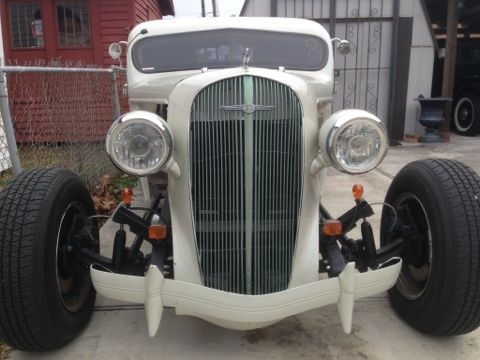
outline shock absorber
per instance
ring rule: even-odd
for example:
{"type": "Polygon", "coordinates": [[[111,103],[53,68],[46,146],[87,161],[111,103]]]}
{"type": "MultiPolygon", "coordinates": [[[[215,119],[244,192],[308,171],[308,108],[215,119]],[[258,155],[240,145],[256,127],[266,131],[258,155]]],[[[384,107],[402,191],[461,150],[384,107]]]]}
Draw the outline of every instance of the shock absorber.
{"type": "Polygon", "coordinates": [[[373,231],[370,223],[365,219],[364,219],[361,225],[361,232],[364,245],[367,266],[371,267],[374,265],[376,258],[376,248],[374,240],[373,231]]]}

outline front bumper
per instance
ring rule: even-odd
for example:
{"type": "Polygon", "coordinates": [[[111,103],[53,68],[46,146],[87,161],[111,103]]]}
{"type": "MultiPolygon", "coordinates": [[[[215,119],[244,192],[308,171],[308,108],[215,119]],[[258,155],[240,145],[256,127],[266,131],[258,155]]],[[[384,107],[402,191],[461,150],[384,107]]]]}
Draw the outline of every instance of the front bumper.
{"type": "Polygon", "coordinates": [[[175,307],[178,313],[193,315],[226,327],[243,330],[262,327],[284,318],[316,308],[337,303],[342,326],[346,333],[350,333],[351,329],[354,300],[383,292],[390,288],[396,283],[401,267],[402,259],[394,258],[383,268],[362,273],[357,271],[353,262],[349,263],[338,277],[318,281],[276,293],[264,295],[246,295],[225,292],[190,283],[164,278],[157,266],[150,266],[145,276],[132,276],[113,273],[91,268],[91,275],[94,286],[98,293],[108,298],[137,303],[145,304],[149,335],[153,337],[156,333],[160,324],[163,307],[175,307]]]}

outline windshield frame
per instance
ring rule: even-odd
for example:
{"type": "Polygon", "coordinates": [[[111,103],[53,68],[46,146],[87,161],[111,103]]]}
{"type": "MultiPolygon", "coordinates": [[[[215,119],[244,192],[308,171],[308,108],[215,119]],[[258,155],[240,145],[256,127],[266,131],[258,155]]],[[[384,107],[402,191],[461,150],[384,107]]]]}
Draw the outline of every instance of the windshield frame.
{"type": "Polygon", "coordinates": [[[327,41],[323,38],[315,34],[300,33],[284,31],[275,31],[259,29],[231,28],[224,28],[220,29],[211,29],[199,31],[194,31],[180,32],[162,35],[157,35],[146,37],[135,42],[131,49],[131,60],[136,70],[145,74],[153,74],[175,72],[198,70],[203,68],[214,69],[224,69],[242,67],[241,61],[237,64],[231,64],[219,63],[218,65],[212,64],[193,66],[187,68],[185,67],[161,69],[157,70],[146,70],[139,65],[137,57],[139,56],[138,47],[143,43],[159,37],[163,38],[167,37],[171,38],[188,36],[189,34],[208,33],[215,33],[228,30],[233,31],[259,32],[272,34],[296,36],[309,38],[313,38],[321,43],[323,54],[324,54],[318,67],[309,68],[298,66],[285,66],[284,64],[280,64],[273,66],[257,65],[251,61],[249,66],[260,68],[277,69],[280,67],[284,67],[288,70],[304,71],[311,72],[322,70],[328,63],[330,54],[327,41]]]}

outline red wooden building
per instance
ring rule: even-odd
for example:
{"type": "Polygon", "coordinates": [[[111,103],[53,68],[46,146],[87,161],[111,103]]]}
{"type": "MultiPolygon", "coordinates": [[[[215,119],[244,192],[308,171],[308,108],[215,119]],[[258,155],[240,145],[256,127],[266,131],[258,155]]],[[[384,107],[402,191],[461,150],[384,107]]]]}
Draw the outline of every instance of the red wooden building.
{"type": "MultiPolygon", "coordinates": [[[[129,32],[136,24],[174,14],[172,0],[0,0],[0,12],[6,64],[31,65],[53,64],[92,65],[99,67],[107,67],[113,64],[118,65],[118,61],[111,59],[108,54],[108,47],[111,43],[126,40],[129,32]]],[[[110,74],[44,73],[9,74],[8,80],[9,94],[17,143],[44,143],[102,141],[113,119],[112,90],[110,74]]],[[[121,97],[122,112],[129,108],[126,99],[121,97]]],[[[124,82],[119,73],[119,85],[124,82]]]]}
{"type": "Polygon", "coordinates": [[[87,64],[108,65],[115,63],[108,55],[107,50],[110,43],[115,41],[126,40],[128,34],[132,27],[141,22],[154,19],[160,19],[165,15],[174,15],[172,0],[0,0],[0,13],[4,42],[5,58],[19,63],[36,61],[42,59],[48,61],[52,59],[79,60],[87,64]]]}

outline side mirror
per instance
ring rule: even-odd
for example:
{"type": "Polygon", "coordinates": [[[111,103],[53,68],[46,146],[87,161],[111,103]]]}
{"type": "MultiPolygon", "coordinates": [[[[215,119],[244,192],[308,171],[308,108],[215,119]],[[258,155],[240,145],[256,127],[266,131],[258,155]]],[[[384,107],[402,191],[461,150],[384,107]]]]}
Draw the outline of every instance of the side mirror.
{"type": "Polygon", "coordinates": [[[122,47],[120,43],[115,43],[117,42],[110,44],[109,48],[108,49],[109,56],[113,59],[118,59],[121,57],[122,53],[122,47]]]}
{"type": "Polygon", "coordinates": [[[342,55],[347,55],[351,52],[352,46],[351,42],[347,40],[343,40],[339,38],[332,38],[332,42],[335,44],[336,52],[342,55]]]}

